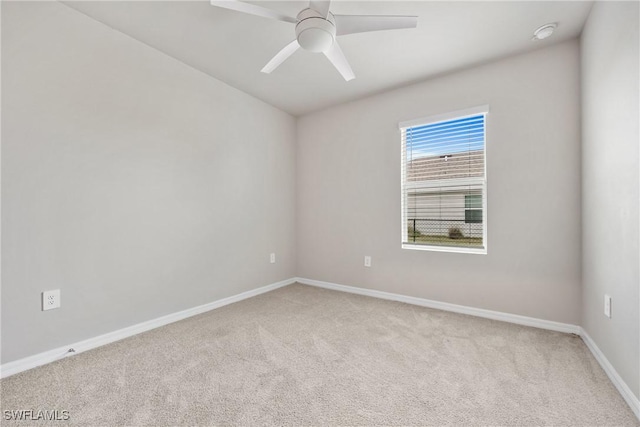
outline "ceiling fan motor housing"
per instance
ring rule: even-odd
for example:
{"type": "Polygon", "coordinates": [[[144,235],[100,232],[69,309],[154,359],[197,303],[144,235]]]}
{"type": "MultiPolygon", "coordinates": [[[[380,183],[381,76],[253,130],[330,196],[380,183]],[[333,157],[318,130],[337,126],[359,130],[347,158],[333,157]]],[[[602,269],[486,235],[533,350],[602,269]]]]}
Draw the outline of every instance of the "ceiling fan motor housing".
{"type": "Polygon", "coordinates": [[[299,22],[296,25],[296,37],[299,45],[306,50],[313,52],[325,52],[331,47],[335,40],[336,32],[335,21],[333,15],[329,13],[326,19],[316,11],[311,9],[305,9],[298,14],[297,18],[299,22]]]}

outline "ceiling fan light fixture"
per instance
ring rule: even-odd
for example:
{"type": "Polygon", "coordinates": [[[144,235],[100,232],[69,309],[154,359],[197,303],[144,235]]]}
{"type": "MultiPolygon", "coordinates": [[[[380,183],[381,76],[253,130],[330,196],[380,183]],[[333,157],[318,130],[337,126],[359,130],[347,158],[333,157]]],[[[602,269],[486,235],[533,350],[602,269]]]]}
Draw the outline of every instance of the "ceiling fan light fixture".
{"type": "Polygon", "coordinates": [[[303,49],[313,52],[325,52],[330,48],[334,41],[334,38],[332,34],[320,28],[309,28],[299,33],[297,37],[298,42],[303,49]]]}
{"type": "Polygon", "coordinates": [[[308,9],[298,14],[298,19],[301,19],[296,26],[296,37],[299,44],[305,50],[318,53],[328,51],[334,42],[336,35],[336,29],[331,13],[326,19],[319,16],[317,12],[308,9]]]}
{"type": "Polygon", "coordinates": [[[551,36],[555,30],[557,26],[557,23],[549,23],[551,24],[546,24],[540,27],[534,31],[532,40],[534,41],[541,40],[545,39],[551,36]]]}

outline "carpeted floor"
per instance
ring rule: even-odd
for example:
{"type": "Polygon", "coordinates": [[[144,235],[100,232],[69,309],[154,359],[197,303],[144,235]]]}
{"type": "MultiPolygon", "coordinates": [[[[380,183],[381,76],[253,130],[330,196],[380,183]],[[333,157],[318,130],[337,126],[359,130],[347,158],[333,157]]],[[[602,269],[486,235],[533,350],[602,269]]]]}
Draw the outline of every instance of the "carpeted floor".
{"type": "MultiPolygon", "coordinates": [[[[337,425],[490,425],[623,426],[640,424],[579,337],[296,284],[1,380],[1,410],[24,409],[69,410],[70,420],[57,422],[61,425],[337,425]]],[[[14,425],[46,425],[42,422],[18,422],[14,425]]]]}

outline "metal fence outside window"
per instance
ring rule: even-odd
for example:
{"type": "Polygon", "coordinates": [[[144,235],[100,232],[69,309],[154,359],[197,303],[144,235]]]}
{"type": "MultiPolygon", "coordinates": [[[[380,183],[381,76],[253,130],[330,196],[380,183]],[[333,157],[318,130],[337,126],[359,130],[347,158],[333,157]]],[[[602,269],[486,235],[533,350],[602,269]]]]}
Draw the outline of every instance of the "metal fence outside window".
{"type": "Polygon", "coordinates": [[[483,247],[483,224],[480,222],[468,222],[464,220],[438,219],[416,218],[410,218],[407,220],[408,230],[408,243],[442,245],[449,245],[475,247],[483,247]]]}

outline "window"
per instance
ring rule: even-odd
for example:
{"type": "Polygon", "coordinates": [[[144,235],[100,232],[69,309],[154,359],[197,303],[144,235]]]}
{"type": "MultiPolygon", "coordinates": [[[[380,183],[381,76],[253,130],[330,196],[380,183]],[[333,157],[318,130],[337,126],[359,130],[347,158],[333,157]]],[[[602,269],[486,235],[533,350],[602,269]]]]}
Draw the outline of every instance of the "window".
{"type": "Polygon", "coordinates": [[[481,193],[476,195],[465,195],[465,223],[482,223],[482,197],[481,193]]]}
{"type": "Polygon", "coordinates": [[[488,107],[484,106],[462,111],[401,123],[402,145],[402,248],[479,253],[486,253],[486,185],[485,162],[485,124],[488,107]]]}

